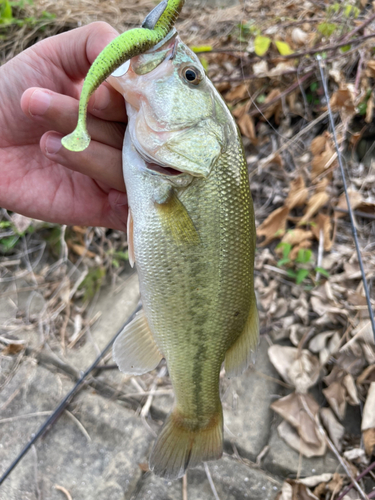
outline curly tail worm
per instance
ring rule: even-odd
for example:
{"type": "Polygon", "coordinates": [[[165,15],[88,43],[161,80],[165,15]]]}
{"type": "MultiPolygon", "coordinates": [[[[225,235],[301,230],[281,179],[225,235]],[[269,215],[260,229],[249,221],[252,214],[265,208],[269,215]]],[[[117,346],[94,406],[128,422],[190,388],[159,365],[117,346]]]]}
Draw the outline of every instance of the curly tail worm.
{"type": "Polygon", "coordinates": [[[91,95],[108,76],[116,69],[128,60],[135,56],[143,53],[152,48],[164,38],[172,28],[181,10],[185,0],[162,0],[148,15],[144,21],[141,28],[132,29],[118,36],[108,45],[104,49],[98,56],[93,63],[84,81],[79,103],[78,123],[74,131],[62,139],[63,146],[68,150],[77,152],[82,151],[87,148],[90,142],[90,137],[87,130],[86,119],[88,102],[91,95]]]}

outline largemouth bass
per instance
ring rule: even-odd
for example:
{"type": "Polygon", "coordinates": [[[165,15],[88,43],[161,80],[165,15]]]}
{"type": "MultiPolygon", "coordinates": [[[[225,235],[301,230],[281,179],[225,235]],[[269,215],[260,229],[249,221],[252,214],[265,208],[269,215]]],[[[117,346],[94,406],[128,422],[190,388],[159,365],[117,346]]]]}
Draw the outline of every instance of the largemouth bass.
{"type": "Polygon", "coordinates": [[[120,370],[129,374],[142,374],[155,368],[162,358],[166,360],[175,395],[175,403],[157,439],[150,457],[150,467],[156,474],[171,479],[181,477],[188,467],[193,467],[201,462],[221,458],[223,443],[223,419],[219,388],[219,374],[224,361],[227,376],[239,375],[248,365],[258,341],[258,317],[253,285],[253,266],[255,246],[254,217],[246,163],[239,131],[226,105],[207,76],[198,58],[173,31],[155,47],[136,58],[109,78],[109,82],[124,96],[129,120],[123,147],[123,169],[129,204],[128,239],[130,260],[137,265],[143,309],[115,342],[113,353],[120,370]]]}

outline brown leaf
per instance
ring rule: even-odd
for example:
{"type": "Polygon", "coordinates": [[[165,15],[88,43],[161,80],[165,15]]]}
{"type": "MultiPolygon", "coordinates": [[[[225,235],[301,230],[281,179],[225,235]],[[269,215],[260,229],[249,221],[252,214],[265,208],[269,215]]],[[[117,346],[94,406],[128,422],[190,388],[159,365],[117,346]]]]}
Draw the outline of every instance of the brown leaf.
{"type": "Polygon", "coordinates": [[[309,476],[305,478],[297,480],[301,483],[305,485],[310,488],[316,487],[317,486],[322,483],[326,483],[330,481],[332,479],[333,475],[332,473],[324,473],[322,474],[313,476],[309,476]]]}
{"type": "Polygon", "coordinates": [[[312,244],[313,243],[309,240],[304,240],[298,245],[293,248],[289,255],[291,261],[294,261],[297,257],[300,250],[303,249],[311,248],[312,244]]]}
{"type": "Polygon", "coordinates": [[[343,83],[339,89],[333,94],[330,101],[331,107],[333,111],[339,111],[349,118],[356,114],[355,105],[355,92],[354,88],[352,84],[347,84],[343,83]]]}
{"type": "Polygon", "coordinates": [[[310,147],[311,153],[312,151],[313,156],[315,156],[319,155],[325,151],[327,141],[327,137],[325,134],[323,135],[318,136],[312,140],[310,147]]]}
{"type": "Polygon", "coordinates": [[[370,59],[367,63],[366,74],[367,76],[371,78],[375,78],[375,60],[370,59]]]}
{"type": "Polygon", "coordinates": [[[68,241],[68,245],[71,250],[76,254],[80,256],[85,256],[91,258],[95,258],[95,254],[89,250],[85,247],[81,245],[68,241]]]}
{"type": "Polygon", "coordinates": [[[330,251],[334,242],[331,238],[332,231],[332,227],[331,218],[325,214],[319,213],[314,220],[314,224],[311,229],[316,239],[320,242],[320,236],[322,231],[324,244],[323,245],[325,251],[330,251]]]}
{"type": "Polygon", "coordinates": [[[314,180],[320,175],[333,165],[336,158],[336,154],[332,148],[331,149],[330,143],[326,140],[326,145],[324,151],[318,155],[314,156],[311,163],[311,179],[314,180]]]}
{"type": "Polygon", "coordinates": [[[307,199],[308,195],[308,189],[306,188],[304,180],[301,175],[291,182],[290,190],[287,197],[285,201],[285,205],[291,209],[299,206],[303,206],[307,199]]]}
{"type": "Polygon", "coordinates": [[[342,439],[345,432],[345,428],[338,422],[330,408],[321,408],[320,413],[322,421],[331,439],[340,453],[342,450],[342,439]]]}
{"type": "Polygon", "coordinates": [[[343,485],[343,477],[338,474],[339,473],[334,473],[332,480],[327,484],[327,489],[333,493],[338,493],[341,489],[343,485]]]}
{"type": "Polygon", "coordinates": [[[242,134],[250,139],[253,144],[257,145],[258,141],[256,137],[255,129],[253,120],[250,116],[249,114],[245,113],[237,122],[242,134]]]}
{"type": "Polygon", "coordinates": [[[302,395],[296,393],[292,393],[272,403],[270,407],[281,416],[296,429],[300,437],[308,444],[319,447],[321,443],[321,436],[320,436],[315,423],[305,411],[301,398],[304,397],[307,405],[314,416],[318,414],[319,406],[310,394],[302,395]]]}
{"type": "Polygon", "coordinates": [[[288,422],[284,420],[277,428],[280,437],[286,441],[288,445],[294,449],[298,452],[307,457],[320,456],[324,455],[326,451],[326,445],[325,440],[321,436],[321,442],[320,446],[314,446],[311,444],[307,444],[298,434],[294,427],[291,426],[288,422]]]}
{"type": "MultiPolygon", "coordinates": [[[[264,119],[268,120],[274,115],[275,120],[276,124],[279,124],[279,120],[282,112],[282,104],[281,99],[277,99],[274,103],[269,105],[265,110],[263,114],[264,118],[264,119]]],[[[265,104],[266,104],[272,101],[278,97],[281,93],[282,92],[278,89],[273,89],[268,95],[265,100],[265,104]]]]}
{"type": "Polygon", "coordinates": [[[307,350],[300,350],[296,348],[287,346],[273,345],[268,350],[270,360],[276,369],[286,382],[294,386],[298,392],[306,393],[309,387],[313,386],[318,380],[320,373],[320,368],[318,359],[307,350]]]}
{"type": "Polygon", "coordinates": [[[243,99],[249,95],[249,93],[248,84],[240,84],[228,92],[225,96],[226,101],[230,101],[239,100],[243,99]]]}
{"type": "Polygon", "coordinates": [[[17,344],[9,343],[1,352],[1,354],[5,356],[11,355],[15,355],[16,354],[23,350],[25,346],[22,344],[17,344]]]}
{"type": "Polygon", "coordinates": [[[289,207],[283,206],[273,211],[266,219],[257,229],[257,237],[265,236],[264,240],[259,246],[265,246],[271,241],[276,238],[281,237],[285,234],[287,220],[289,213],[289,207]]]}
{"type": "Polygon", "coordinates": [[[293,246],[298,245],[307,240],[311,240],[313,235],[313,233],[300,228],[296,228],[288,231],[287,232],[282,239],[283,244],[284,243],[288,243],[293,246]]]}
{"type": "Polygon", "coordinates": [[[325,192],[319,192],[315,193],[308,201],[305,214],[300,221],[299,224],[305,223],[311,220],[314,215],[327,203],[329,199],[329,195],[325,192]]]}
{"type": "Polygon", "coordinates": [[[328,402],[335,413],[340,420],[344,418],[346,410],[346,390],[341,382],[332,382],[327,388],[322,391],[328,402]]]}
{"type": "MultiPolygon", "coordinates": [[[[352,189],[348,190],[349,199],[352,210],[354,210],[361,205],[361,204],[364,200],[362,194],[352,189]]],[[[338,208],[346,210],[348,209],[345,192],[341,194],[341,195],[336,206],[338,208]]],[[[338,218],[343,217],[347,214],[344,213],[336,212],[336,217],[338,218]]]]}
{"type": "Polygon", "coordinates": [[[375,428],[371,428],[364,431],[363,432],[363,439],[366,453],[370,458],[375,452],[375,428]]]}

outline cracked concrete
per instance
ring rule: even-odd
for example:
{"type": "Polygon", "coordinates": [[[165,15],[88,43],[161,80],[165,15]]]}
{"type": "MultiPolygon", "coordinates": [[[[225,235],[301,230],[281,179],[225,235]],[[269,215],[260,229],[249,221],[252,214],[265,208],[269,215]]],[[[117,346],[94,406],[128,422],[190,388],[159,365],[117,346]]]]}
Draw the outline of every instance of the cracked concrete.
{"type": "MultiPolygon", "coordinates": [[[[143,471],[156,434],[174,400],[167,380],[160,381],[148,417],[142,418],[138,415],[147,398],[134,395],[141,389],[148,391],[158,371],[133,380],[116,370],[106,370],[96,374],[94,381],[77,395],[66,412],[20,463],[0,488],[0,497],[9,500],[61,500],[63,494],[54,485],[64,487],[75,500],[97,499],[104,500],[180,500],[182,496],[182,481],[168,482],[143,471]]],[[[311,459],[301,458],[280,439],[276,432],[277,419],[269,407],[273,399],[286,392],[268,358],[266,341],[262,338],[255,364],[239,378],[222,380],[222,395],[225,418],[225,453],[223,459],[208,464],[220,500],[255,499],[273,499],[285,476],[308,475],[337,470],[338,464],[332,455],[311,459]],[[260,467],[254,464],[262,450],[265,454],[260,467]]],[[[29,355],[23,357],[17,370],[12,374],[17,355],[6,358],[2,364],[2,381],[9,375],[13,375],[0,394],[0,473],[4,471],[17,454],[73,385],[72,377],[91,363],[134,309],[138,301],[138,280],[134,275],[129,277],[123,290],[117,294],[110,290],[104,290],[92,312],[102,311],[101,317],[83,343],[69,352],[65,361],[72,369],[66,371],[53,362],[54,353],[48,352],[37,361],[29,355]]],[[[214,499],[214,497],[203,466],[188,472],[188,500],[214,499]]],[[[29,338],[38,332],[25,332],[25,338],[29,338]]]]}

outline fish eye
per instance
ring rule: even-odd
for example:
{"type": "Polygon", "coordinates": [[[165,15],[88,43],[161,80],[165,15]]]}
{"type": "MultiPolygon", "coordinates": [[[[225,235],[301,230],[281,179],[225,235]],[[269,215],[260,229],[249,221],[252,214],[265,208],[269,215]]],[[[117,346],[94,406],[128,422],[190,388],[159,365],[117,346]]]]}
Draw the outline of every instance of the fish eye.
{"type": "Polygon", "coordinates": [[[186,82],[194,85],[198,85],[201,82],[202,78],[201,72],[196,68],[194,67],[188,67],[183,69],[182,74],[182,75],[186,82]]]}

